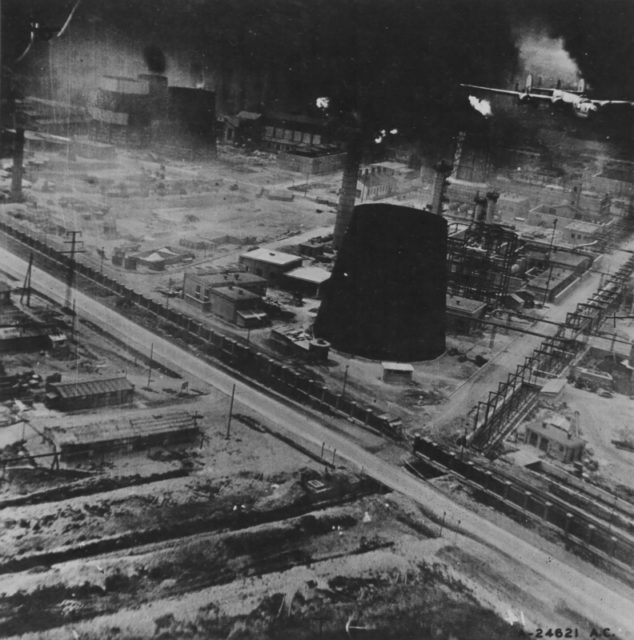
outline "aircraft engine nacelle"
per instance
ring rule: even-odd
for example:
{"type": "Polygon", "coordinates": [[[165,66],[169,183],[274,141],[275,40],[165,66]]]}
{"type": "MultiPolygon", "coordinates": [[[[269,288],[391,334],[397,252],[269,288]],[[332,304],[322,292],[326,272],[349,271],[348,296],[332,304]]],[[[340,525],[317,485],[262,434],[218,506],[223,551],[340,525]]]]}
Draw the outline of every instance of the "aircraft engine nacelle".
{"type": "Polygon", "coordinates": [[[598,106],[588,101],[584,101],[574,104],[574,111],[577,116],[581,118],[589,118],[593,114],[598,111],[598,106]]]}
{"type": "Polygon", "coordinates": [[[532,104],[530,105],[536,104],[537,101],[529,94],[527,93],[523,93],[525,94],[520,94],[517,98],[518,103],[524,105],[525,105],[532,104]]]}

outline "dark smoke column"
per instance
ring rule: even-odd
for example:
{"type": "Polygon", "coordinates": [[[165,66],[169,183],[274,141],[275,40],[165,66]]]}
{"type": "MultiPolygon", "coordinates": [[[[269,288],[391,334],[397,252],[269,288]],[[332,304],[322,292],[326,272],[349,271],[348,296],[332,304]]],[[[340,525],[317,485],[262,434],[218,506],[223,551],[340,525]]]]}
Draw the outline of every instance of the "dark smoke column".
{"type": "Polygon", "coordinates": [[[352,218],[355,203],[358,178],[363,152],[363,135],[360,127],[355,127],[348,132],[346,144],[346,155],[343,173],[341,190],[334,232],[334,245],[336,249],[341,249],[343,238],[352,218]]]}
{"type": "Polygon", "coordinates": [[[416,209],[387,204],[366,204],[355,207],[348,230],[344,238],[314,326],[314,335],[329,340],[336,349],[369,358],[402,361],[417,361],[435,358],[445,351],[447,221],[443,217],[416,209]]]}

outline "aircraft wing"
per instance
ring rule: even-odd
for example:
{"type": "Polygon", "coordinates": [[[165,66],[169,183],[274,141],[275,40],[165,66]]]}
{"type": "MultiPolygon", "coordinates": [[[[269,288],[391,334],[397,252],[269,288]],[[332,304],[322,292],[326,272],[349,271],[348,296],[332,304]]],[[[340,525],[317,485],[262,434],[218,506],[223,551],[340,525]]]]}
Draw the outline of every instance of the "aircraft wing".
{"type": "Polygon", "coordinates": [[[611,106],[612,105],[616,106],[621,105],[621,106],[625,105],[629,106],[634,107],[634,102],[625,100],[602,100],[592,99],[591,102],[599,107],[611,106]]]}
{"type": "MultiPolygon", "coordinates": [[[[527,95],[526,91],[520,91],[501,89],[468,84],[460,84],[461,87],[483,91],[503,95],[508,95],[516,97],[522,97],[527,95]]],[[[529,95],[531,99],[543,100],[550,101],[551,97],[548,93],[534,93],[531,91],[529,95]]],[[[552,91],[545,89],[535,89],[532,91],[552,91]]]]}

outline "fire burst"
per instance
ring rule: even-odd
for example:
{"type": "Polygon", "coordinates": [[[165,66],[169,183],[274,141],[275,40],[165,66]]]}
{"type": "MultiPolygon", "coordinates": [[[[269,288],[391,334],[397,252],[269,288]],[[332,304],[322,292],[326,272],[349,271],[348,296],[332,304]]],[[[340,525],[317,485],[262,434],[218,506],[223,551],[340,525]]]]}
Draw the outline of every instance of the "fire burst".
{"type": "Polygon", "coordinates": [[[472,107],[482,115],[485,117],[488,117],[492,115],[491,103],[487,100],[481,100],[475,97],[470,95],[469,98],[469,102],[472,107]]]}

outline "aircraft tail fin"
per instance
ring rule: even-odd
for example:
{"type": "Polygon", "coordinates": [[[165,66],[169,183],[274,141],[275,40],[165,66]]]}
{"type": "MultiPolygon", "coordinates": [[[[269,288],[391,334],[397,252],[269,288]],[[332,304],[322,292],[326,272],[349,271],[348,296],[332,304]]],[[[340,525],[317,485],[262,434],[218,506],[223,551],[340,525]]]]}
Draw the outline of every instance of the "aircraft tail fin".
{"type": "Polygon", "coordinates": [[[584,94],[586,90],[586,84],[584,79],[580,78],[578,82],[577,90],[579,93],[584,94]]]}
{"type": "Polygon", "coordinates": [[[530,94],[533,87],[533,78],[532,74],[528,73],[526,80],[525,89],[526,94],[530,94]]]}

